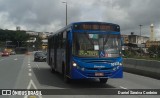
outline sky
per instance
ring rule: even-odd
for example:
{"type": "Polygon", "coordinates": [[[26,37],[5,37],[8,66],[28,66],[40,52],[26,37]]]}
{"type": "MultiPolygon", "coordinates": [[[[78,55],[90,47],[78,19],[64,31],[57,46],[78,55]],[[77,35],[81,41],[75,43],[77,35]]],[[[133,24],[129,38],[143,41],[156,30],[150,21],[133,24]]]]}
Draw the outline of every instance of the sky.
{"type": "Polygon", "coordinates": [[[160,40],[160,0],[0,0],[0,28],[3,29],[15,30],[16,26],[20,26],[21,30],[28,30],[40,32],[55,32],[55,31],[60,29],[65,26],[65,15],[66,8],[64,1],[67,2],[68,14],[68,23],[84,21],[93,21],[106,22],[118,24],[120,25],[122,34],[129,34],[134,31],[134,34],[139,35],[140,33],[140,26],[138,25],[142,25],[141,32],[142,30],[142,35],[150,37],[150,25],[153,24],[154,26],[155,38],[156,40],[160,40]]]}

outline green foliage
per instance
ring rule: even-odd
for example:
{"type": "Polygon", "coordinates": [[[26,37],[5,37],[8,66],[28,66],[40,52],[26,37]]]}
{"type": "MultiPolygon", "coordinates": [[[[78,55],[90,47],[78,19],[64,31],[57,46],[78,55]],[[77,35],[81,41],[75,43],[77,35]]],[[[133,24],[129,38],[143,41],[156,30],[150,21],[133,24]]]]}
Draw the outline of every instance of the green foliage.
{"type": "Polygon", "coordinates": [[[158,46],[157,49],[158,57],[160,57],[160,46],[158,46]]]}
{"type": "MultiPolygon", "coordinates": [[[[0,49],[1,49],[4,48],[5,44],[5,42],[1,42],[0,40],[0,49]]],[[[1,51],[2,50],[0,50],[0,51],[1,51]]]]}
{"type": "Polygon", "coordinates": [[[157,51],[157,47],[156,46],[152,46],[148,48],[148,52],[151,53],[155,53],[155,55],[157,51]]]}
{"type": "Polygon", "coordinates": [[[125,58],[131,57],[131,58],[136,56],[136,52],[131,50],[125,50],[123,51],[124,57],[127,57],[125,58]]]}
{"type": "Polygon", "coordinates": [[[136,50],[136,51],[131,49],[127,50],[124,50],[123,53],[124,57],[127,58],[132,58],[141,59],[154,60],[159,60],[160,62],[160,46],[152,46],[148,48],[148,52],[150,53],[144,53],[143,51],[141,56],[140,54],[140,50],[136,50]]]}
{"type": "Polygon", "coordinates": [[[38,35],[36,38],[35,44],[34,42],[36,50],[41,50],[42,46],[42,40],[38,35]]]}
{"type": "Polygon", "coordinates": [[[5,30],[0,30],[0,41],[3,42],[8,41],[12,41],[16,46],[18,41],[21,45],[22,42],[26,42],[29,38],[30,37],[27,33],[26,35],[26,31],[19,31],[5,30]]]}
{"type": "Polygon", "coordinates": [[[23,31],[19,31],[5,30],[0,30],[0,41],[9,41],[7,40],[15,42],[13,41],[27,41],[29,39],[29,35],[25,33],[27,32],[23,31]]]}

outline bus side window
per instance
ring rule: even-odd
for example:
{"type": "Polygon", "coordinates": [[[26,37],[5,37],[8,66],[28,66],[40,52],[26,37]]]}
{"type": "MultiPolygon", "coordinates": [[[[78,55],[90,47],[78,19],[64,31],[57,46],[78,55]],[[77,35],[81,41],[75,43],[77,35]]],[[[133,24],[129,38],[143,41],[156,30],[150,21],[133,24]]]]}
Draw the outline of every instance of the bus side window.
{"type": "Polygon", "coordinates": [[[60,34],[58,34],[57,39],[58,44],[57,45],[58,50],[61,46],[61,43],[60,34]]]}
{"type": "Polygon", "coordinates": [[[50,45],[51,43],[51,48],[54,49],[54,37],[52,37],[51,41],[50,45]]]}
{"type": "Polygon", "coordinates": [[[62,48],[64,49],[66,46],[66,40],[67,32],[65,30],[62,34],[62,39],[63,37],[62,42],[62,48]]]}
{"type": "Polygon", "coordinates": [[[57,34],[54,38],[54,43],[55,45],[54,49],[57,49],[58,47],[58,43],[57,36],[58,38],[57,34]],[[56,43],[57,43],[57,44],[56,45],[56,43]]]}
{"type": "Polygon", "coordinates": [[[63,48],[63,31],[60,35],[60,48],[63,48]]]}

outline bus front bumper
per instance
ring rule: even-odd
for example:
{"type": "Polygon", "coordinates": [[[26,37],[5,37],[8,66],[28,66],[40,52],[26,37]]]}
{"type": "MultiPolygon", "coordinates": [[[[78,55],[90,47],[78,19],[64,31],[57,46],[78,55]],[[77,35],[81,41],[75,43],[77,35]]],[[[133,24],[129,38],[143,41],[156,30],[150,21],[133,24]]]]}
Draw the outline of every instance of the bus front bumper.
{"type": "Polygon", "coordinates": [[[87,70],[83,71],[75,68],[72,69],[70,75],[72,80],[73,79],[80,79],[95,78],[122,78],[123,76],[123,68],[122,67],[118,67],[120,68],[114,71],[102,70],[87,70]],[[100,73],[100,75],[98,76],[95,74],[100,73]]]}

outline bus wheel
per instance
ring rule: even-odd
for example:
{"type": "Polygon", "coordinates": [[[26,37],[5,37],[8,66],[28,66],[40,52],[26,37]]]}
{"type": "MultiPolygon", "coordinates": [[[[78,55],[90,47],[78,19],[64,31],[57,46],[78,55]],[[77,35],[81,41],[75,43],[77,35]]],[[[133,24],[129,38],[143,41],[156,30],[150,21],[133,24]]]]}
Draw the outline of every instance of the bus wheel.
{"type": "Polygon", "coordinates": [[[99,81],[100,79],[100,83],[106,83],[108,79],[109,78],[100,78],[99,81]]]}
{"type": "Polygon", "coordinates": [[[55,69],[51,66],[51,72],[54,73],[55,73],[55,69]]]}
{"type": "Polygon", "coordinates": [[[67,77],[65,67],[64,68],[63,78],[64,76],[64,82],[69,83],[71,82],[69,81],[71,81],[69,77],[67,77]]]}
{"type": "Polygon", "coordinates": [[[70,83],[71,79],[70,81],[70,77],[69,79],[65,74],[64,77],[64,82],[69,83],[70,83]]]}

